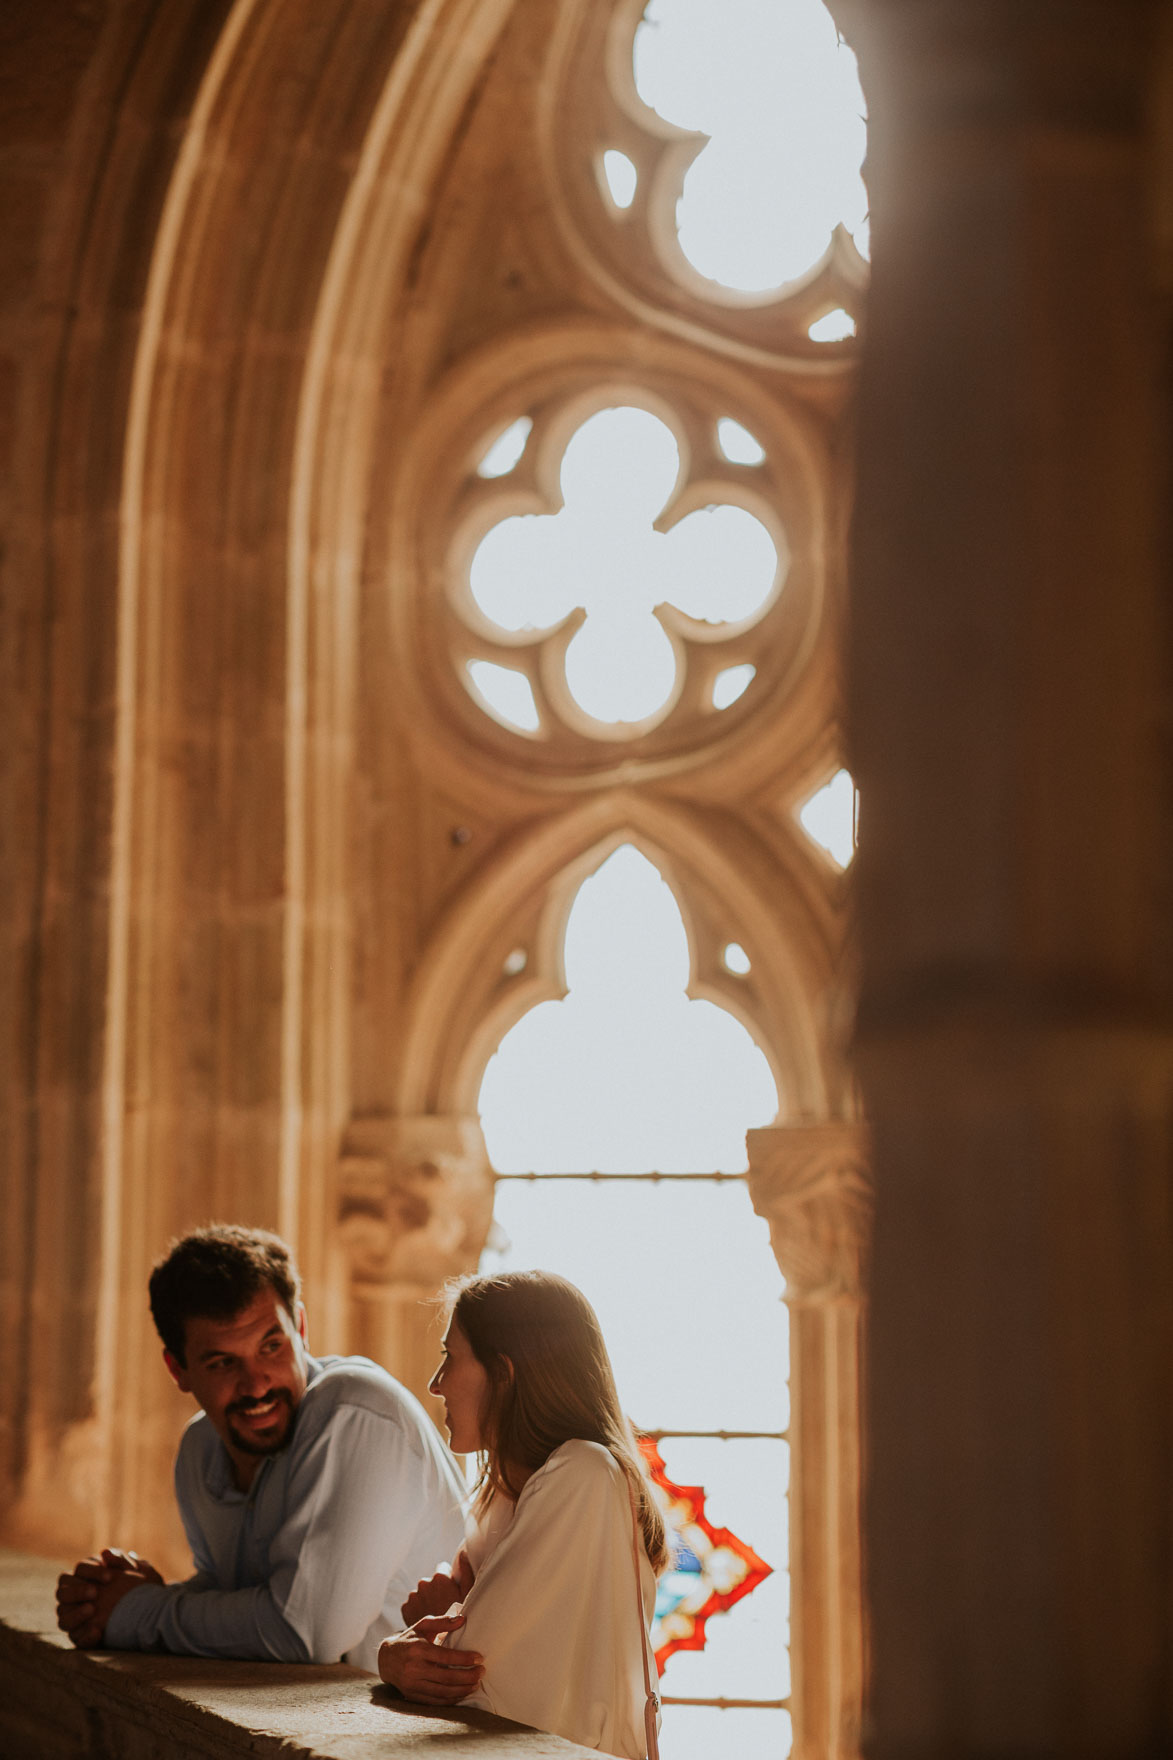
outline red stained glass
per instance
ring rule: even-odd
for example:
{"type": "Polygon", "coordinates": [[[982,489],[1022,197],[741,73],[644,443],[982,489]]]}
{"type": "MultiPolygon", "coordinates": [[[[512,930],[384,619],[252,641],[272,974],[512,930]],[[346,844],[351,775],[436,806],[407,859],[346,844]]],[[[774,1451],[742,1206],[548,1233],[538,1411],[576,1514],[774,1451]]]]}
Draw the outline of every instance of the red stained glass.
{"type": "Polygon", "coordinates": [[[756,1588],[773,1570],[730,1529],[713,1527],[705,1513],[705,1489],[701,1486],[679,1486],[669,1479],[656,1442],[650,1437],[639,1437],[639,1445],[654,1485],[658,1488],[674,1544],[674,1564],[659,1580],[652,1639],[660,1675],[674,1651],[704,1649],[706,1620],[729,1609],[756,1588]]]}

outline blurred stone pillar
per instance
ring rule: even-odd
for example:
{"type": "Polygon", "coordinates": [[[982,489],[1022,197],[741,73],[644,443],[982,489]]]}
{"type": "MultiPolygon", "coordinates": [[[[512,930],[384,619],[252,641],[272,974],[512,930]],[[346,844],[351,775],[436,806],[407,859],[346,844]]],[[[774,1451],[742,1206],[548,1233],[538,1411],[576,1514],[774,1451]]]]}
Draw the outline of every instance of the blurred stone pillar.
{"type": "Polygon", "coordinates": [[[753,1208],[769,1223],[772,1247],[786,1281],[785,1298],[790,1316],[791,1453],[792,1699],[795,1756],[800,1760],[848,1760],[859,1752],[863,1680],[863,1624],[860,1539],[860,1419],[862,1266],[866,1258],[871,1194],[859,1127],[844,1123],[761,1128],[747,1133],[753,1208]]]}
{"type": "Polygon", "coordinates": [[[339,1237],[350,1271],[349,1349],[379,1361],[428,1404],[427,1383],[437,1363],[441,1330],[431,1299],[448,1277],[475,1270],[491,1223],[494,1178],[476,1118],[428,1116],[404,1118],[369,1116],[353,1119],[347,1129],[340,1159],[339,1237]]]}
{"type": "Polygon", "coordinates": [[[1159,7],[1142,0],[834,0],[837,17],[859,51],[869,105],[873,272],[862,376],[852,594],[851,761],[863,802],[857,884],[863,964],[856,1058],[873,1136],[876,1212],[869,1300],[869,1483],[865,1532],[874,1663],[867,1748],[874,1757],[1167,1753],[1172,1739],[1173,1223],[1170,1200],[1169,795],[1163,748],[1167,710],[1167,369],[1149,240],[1150,162],[1146,130],[1159,7]]]}

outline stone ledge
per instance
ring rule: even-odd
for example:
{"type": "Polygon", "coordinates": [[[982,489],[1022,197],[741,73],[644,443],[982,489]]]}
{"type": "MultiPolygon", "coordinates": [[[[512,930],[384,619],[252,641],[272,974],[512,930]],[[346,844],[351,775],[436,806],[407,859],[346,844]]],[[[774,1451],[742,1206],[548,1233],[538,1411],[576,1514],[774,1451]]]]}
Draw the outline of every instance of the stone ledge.
{"type": "Polygon", "coordinates": [[[111,1651],[78,1652],[54,1627],[54,1587],[63,1564],[18,1553],[0,1551],[0,1752],[6,1760],[235,1760],[389,1760],[398,1755],[440,1755],[449,1760],[599,1760],[593,1751],[477,1710],[438,1711],[388,1699],[375,1676],[344,1665],[308,1666],[230,1662],[111,1651]]]}

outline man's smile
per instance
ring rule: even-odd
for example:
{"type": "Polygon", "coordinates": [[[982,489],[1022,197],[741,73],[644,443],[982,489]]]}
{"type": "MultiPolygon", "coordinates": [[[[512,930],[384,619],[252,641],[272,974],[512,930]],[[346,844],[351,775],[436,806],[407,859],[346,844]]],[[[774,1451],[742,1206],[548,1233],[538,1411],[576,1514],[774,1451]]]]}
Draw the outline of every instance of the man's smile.
{"type": "Polygon", "coordinates": [[[232,1414],[243,1418],[247,1421],[263,1421],[282,1405],[288,1406],[291,1402],[289,1395],[285,1390],[278,1390],[264,1400],[246,1404],[239,1402],[228,1408],[232,1414]]]}
{"type": "Polygon", "coordinates": [[[282,1387],[273,1389],[262,1399],[237,1400],[228,1406],[226,1414],[231,1432],[238,1444],[248,1446],[246,1439],[273,1444],[273,1431],[277,1432],[275,1440],[280,1446],[292,1419],[294,1402],[291,1391],[282,1387]]]}

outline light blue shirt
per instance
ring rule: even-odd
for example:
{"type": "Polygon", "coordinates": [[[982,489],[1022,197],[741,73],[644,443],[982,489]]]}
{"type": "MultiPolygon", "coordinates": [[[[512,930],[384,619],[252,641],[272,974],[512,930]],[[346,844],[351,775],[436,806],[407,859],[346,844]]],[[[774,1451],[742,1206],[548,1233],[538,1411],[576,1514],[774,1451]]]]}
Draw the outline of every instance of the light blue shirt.
{"type": "Polygon", "coordinates": [[[286,1448],[264,1459],[247,1494],[236,1488],[227,1451],[202,1411],[186,1428],[176,1462],[174,1487],[197,1573],[177,1584],[139,1586],[118,1602],[105,1630],[108,1647],[204,1656],[294,1662],[346,1662],[375,1672],[379,1642],[403,1626],[399,1607],[420,1578],[431,1575],[441,1560],[453,1560],[464,1538],[461,1504],[464,1488],[452,1457],[419,1403],[381,1368],[363,1357],[309,1359],[309,1380],[286,1448]]]}

